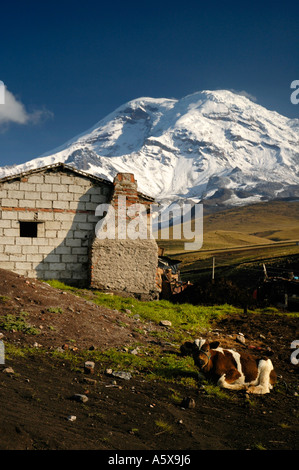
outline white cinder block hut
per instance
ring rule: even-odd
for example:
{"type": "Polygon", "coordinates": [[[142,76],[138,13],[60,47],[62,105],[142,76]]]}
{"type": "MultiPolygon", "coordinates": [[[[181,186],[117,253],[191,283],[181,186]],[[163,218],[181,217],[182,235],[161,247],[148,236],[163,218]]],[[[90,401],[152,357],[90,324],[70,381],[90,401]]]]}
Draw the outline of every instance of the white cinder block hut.
{"type": "Polygon", "coordinates": [[[95,235],[96,224],[101,219],[94,214],[99,204],[108,203],[116,207],[116,195],[126,196],[126,205],[138,202],[148,207],[153,203],[153,199],[138,192],[136,182],[131,174],[118,174],[113,183],[109,181],[78,170],[65,164],[55,164],[0,179],[0,267],[33,278],[45,280],[56,279],[72,285],[88,286],[118,292],[125,292],[144,298],[156,298],[158,294],[156,283],[156,274],[158,262],[158,249],[155,239],[141,240],[124,240],[98,240],[95,235]]]}

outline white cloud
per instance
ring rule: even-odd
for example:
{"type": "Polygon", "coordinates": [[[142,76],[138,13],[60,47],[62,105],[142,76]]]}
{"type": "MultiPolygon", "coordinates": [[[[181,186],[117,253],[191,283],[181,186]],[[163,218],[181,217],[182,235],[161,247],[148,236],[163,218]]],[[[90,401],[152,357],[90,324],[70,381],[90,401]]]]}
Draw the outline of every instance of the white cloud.
{"type": "Polygon", "coordinates": [[[257,98],[253,95],[249,93],[244,90],[240,91],[233,89],[229,90],[234,93],[239,95],[244,96],[250,100],[254,102],[257,102],[257,98]]]}
{"type": "Polygon", "coordinates": [[[37,124],[46,119],[53,117],[53,113],[45,109],[28,112],[22,102],[19,100],[5,87],[4,94],[4,104],[0,104],[0,128],[6,127],[9,124],[14,123],[22,125],[31,124],[37,124]]]}

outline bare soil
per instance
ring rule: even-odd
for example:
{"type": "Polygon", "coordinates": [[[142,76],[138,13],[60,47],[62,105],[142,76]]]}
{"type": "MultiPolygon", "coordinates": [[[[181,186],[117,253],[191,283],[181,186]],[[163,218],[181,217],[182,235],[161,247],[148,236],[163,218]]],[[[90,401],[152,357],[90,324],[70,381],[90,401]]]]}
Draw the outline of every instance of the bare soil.
{"type": "MultiPolygon", "coordinates": [[[[298,317],[244,314],[227,318],[214,325],[208,336],[237,349],[247,349],[255,353],[270,356],[279,377],[277,385],[269,395],[249,397],[243,392],[226,392],[230,398],[223,398],[209,394],[199,383],[197,389],[176,384],[147,380],[144,374],[132,374],[130,381],[108,375],[100,364],[95,364],[94,375],[87,374],[83,367],[74,369],[68,361],[45,354],[33,354],[28,357],[9,357],[4,365],[0,365],[0,450],[68,450],[135,451],[139,450],[156,451],[160,450],[189,452],[197,450],[253,450],[257,449],[278,450],[298,450],[298,367],[290,362],[291,343],[298,338],[298,317]],[[190,408],[173,399],[174,395],[192,398],[196,406],[190,408]],[[88,396],[88,401],[83,403],[73,400],[74,393],[88,396]],[[236,336],[241,331],[245,337],[245,346],[236,342],[236,336]],[[12,366],[13,374],[4,370],[12,366]],[[74,421],[69,420],[68,416],[76,416],[74,421]]],[[[40,334],[35,336],[15,331],[0,330],[4,344],[30,346],[51,351],[59,348],[72,350],[73,354],[84,349],[95,348],[100,350],[142,342],[158,341],[150,333],[145,337],[136,333],[136,320],[125,313],[100,307],[69,292],[61,292],[42,282],[31,280],[0,269],[0,297],[1,316],[22,311],[27,311],[29,323],[40,329],[40,334]],[[63,308],[63,314],[48,311],[49,309],[63,308]]],[[[161,356],[170,346],[161,342],[161,356]]],[[[152,330],[164,327],[150,324],[152,330]]],[[[173,349],[173,355],[180,354],[179,350],[173,349]]]]}

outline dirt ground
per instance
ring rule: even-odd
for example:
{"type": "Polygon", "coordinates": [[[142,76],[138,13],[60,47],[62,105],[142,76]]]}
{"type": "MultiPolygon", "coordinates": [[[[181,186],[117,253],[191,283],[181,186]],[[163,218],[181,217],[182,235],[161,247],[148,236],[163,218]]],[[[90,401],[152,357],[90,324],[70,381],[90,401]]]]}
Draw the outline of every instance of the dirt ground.
{"type": "MultiPolygon", "coordinates": [[[[278,375],[278,384],[271,393],[263,396],[248,397],[244,392],[227,392],[230,399],[212,396],[198,383],[198,389],[159,381],[147,381],[142,374],[133,373],[130,381],[108,375],[95,363],[95,374],[89,375],[84,371],[84,367],[75,369],[58,357],[54,359],[50,356],[34,354],[30,358],[10,357],[0,368],[0,450],[35,450],[166,451],[170,452],[179,451],[185,453],[202,450],[298,450],[298,366],[291,363],[291,343],[299,338],[298,319],[269,315],[261,316],[245,314],[220,321],[207,335],[237,349],[247,349],[256,354],[265,354],[270,356],[278,375]],[[172,399],[174,395],[192,398],[196,406],[188,407],[172,399]],[[88,396],[88,401],[84,403],[72,399],[76,393],[88,396]],[[243,332],[246,341],[244,346],[236,341],[236,334],[243,332]],[[13,367],[13,374],[4,370],[13,367]],[[159,421],[170,426],[156,425],[159,421]]],[[[137,320],[124,313],[97,306],[68,292],[59,292],[43,282],[30,280],[7,271],[0,270],[0,297],[1,316],[24,310],[29,314],[30,323],[40,329],[40,334],[35,336],[1,329],[3,344],[28,345],[51,350],[58,348],[78,349],[122,347],[131,343],[153,341],[150,330],[164,327],[150,325],[148,335],[144,337],[135,332],[137,320]],[[63,309],[63,315],[47,311],[59,307],[63,309]]],[[[161,355],[170,345],[161,343],[161,355]]],[[[173,354],[181,354],[175,348],[173,354]]]]}

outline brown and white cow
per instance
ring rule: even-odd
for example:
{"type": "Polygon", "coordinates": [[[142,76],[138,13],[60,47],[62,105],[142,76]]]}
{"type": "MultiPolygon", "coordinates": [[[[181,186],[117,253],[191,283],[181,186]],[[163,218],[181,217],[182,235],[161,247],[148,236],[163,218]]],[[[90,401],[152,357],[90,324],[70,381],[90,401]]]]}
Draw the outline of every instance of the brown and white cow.
{"type": "Polygon", "coordinates": [[[181,349],[183,354],[192,354],[195,364],[206,377],[215,381],[220,387],[233,390],[240,390],[245,389],[248,393],[263,394],[269,393],[276,381],[276,374],[272,363],[269,358],[265,358],[257,359],[245,352],[237,352],[231,349],[224,349],[219,346],[219,341],[209,343],[206,339],[194,340],[194,343],[185,343],[181,349]]]}

